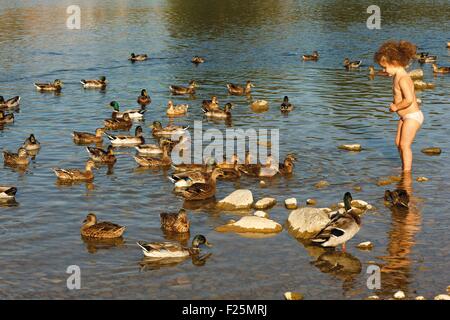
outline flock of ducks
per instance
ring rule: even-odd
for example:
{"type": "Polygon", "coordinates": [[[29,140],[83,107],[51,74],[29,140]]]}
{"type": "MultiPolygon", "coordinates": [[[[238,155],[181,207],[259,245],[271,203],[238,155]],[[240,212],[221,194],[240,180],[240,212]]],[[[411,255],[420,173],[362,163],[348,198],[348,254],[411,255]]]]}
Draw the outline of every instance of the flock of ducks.
{"type": "MultiPolygon", "coordinates": [[[[112,165],[116,164],[115,147],[134,147],[137,152],[133,157],[138,166],[150,168],[173,168],[173,173],[168,178],[174,185],[174,192],[188,201],[208,200],[215,197],[218,179],[230,180],[240,179],[242,175],[253,177],[273,177],[277,175],[287,176],[293,173],[296,160],[295,154],[287,154],[283,162],[274,161],[270,154],[265,163],[253,163],[251,153],[247,150],[243,164],[235,153],[228,160],[225,156],[221,164],[209,158],[203,164],[180,164],[175,166],[172,162],[171,153],[175,147],[182,152],[184,143],[189,142],[184,134],[188,127],[170,125],[163,127],[160,121],[154,121],[150,128],[156,143],[152,144],[146,143],[141,125],[136,126],[134,135],[110,133],[115,130],[129,131],[135,121],[142,120],[151,100],[146,90],[142,89],[137,101],[139,108],[122,110],[117,101],[112,101],[109,105],[113,110],[111,117],[104,120],[103,126],[96,129],[94,133],[74,131],[72,134],[74,143],[86,146],[89,157],[83,169],[71,169],[53,168],[56,178],[62,182],[91,181],[95,178],[93,169],[102,164],[112,165]],[[99,148],[105,136],[111,142],[106,150],[99,148]],[[171,139],[175,135],[179,135],[179,139],[171,139]],[[98,147],[88,146],[95,143],[98,147]]],[[[359,231],[361,224],[360,218],[353,210],[351,205],[352,197],[348,191],[344,196],[344,210],[332,213],[330,222],[314,236],[312,241],[327,247],[344,246],[359,231]]],[[[212,246],[203,235],[195,235],[190,248],[174,242],[137,242],[145,257],[156,259],[177,258],[199,255],[201,245],[212,246]]],[[[116,239],[122,237],[126,227],[106,221],[98,222],[95,213],[89,213],[80,229],[81,236],[88,239],[116,239]]],[[[32,133],[24,142],[16,153],[3,151],[5,165],[18,166],[28,166],[30,156],[35,156],[41,145],[32,133]]],[[[165,232],[179,234],[189,233],[190,223],[185,210],[181,209],[178,213],[160,213],[161,228],[165,232]]],[[[221,109],[217,97],[213,96],[210,100],[203,100],[201,108],[207,118],[230,119],[233,105],[229,102],[221,109]]],[[[6,100],[0,95],[0,124],[10,123],[14,121],[14,114],[5,114],[4,110],[19,108],[20,100],[19,96],[6,100]]],[[[408,207],[409,197],[406,191],[402,190],[387,191],[385,193],[385,202],[393,206],[408,207]]],[[[191,80],[186,87],[173,85],[168,88],[173,95],[191,95],[195,93],[198,86],[195,80],[191,80]]],[[[245,85],[225,84],[230,95],[249,95],[254,85],[250,80],[245,85]]],[[[439,67],[435,64],[437,57],[421,52],[416,58],[422,63],[433,63],[433,72],[438,73],[450,73],[450,67],[439,67]]],[[[186,115],[189,106],[184,104],[176,105],[170,99],[166,112],[169,117],[186,115]]],[[[105,76],[95,80],[80,80],[81,85],[87,89],[105,89],[108,83],[105,76]]],[[[61,92],[64,83],[57,78],[53,83],[35,83],[36,90],[61,92]]],[[[0,186],[0,199],[14,199],[17,189],[11,186],[0,186]]],[[[362,60],[352,61],[345,57],[343,66],[347,69],[357,69],[362,65],[362,60]]],[[[280,112],[285,113],[291,112],[294,108],[286,95],[280,106],[280,112]]],[[[132,54],[128,58],[133,62],[148,60],[147,54],[132,54]]],[[[302,55],[303,61],[319,61],[319,53],[315,51],[310,55],[302,55]]],[[[263,108],[267,106],[267,101],[257,100],[252,103],[252,108],[263,108]]],[[[195,55],[190,62],[197,65],[205,62],[204,58],[195,55]]],[[[385,71],[377,71],[370,65],[369,70],[371,75],[386,75],[385,71]]]]}

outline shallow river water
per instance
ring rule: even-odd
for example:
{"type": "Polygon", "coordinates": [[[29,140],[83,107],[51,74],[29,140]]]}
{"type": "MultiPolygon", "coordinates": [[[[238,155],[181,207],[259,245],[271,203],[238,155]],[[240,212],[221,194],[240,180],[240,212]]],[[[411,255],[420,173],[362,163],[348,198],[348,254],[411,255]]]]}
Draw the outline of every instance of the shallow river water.
{"type": "MultiPolygon", "coordinates": [[[[450,283],[449,231],[450,220],[449,179],[449,76],[433,76],[431,66],[414,63],[411,68],[423,68],[426,81],[437,84],[434,90],[418,91],[426,121],[413,146],[414,172],[399,183],[413,193],[413,204],[408,211],[393,211],[383,205],[383,190],[397,186],[377,186],[378,179],[400,175],[400,163],[394,141],[396,117],[387,111],[391,98],[391,79],[379,77],[370,80],[367,69],[377,48],[386,39],[407,39],[417,44],[420,50],[439,55],[439,64],[450,65],[450,52],[446,47],[450,29],[448,1],[378,1],[382,17],[382,30],[369,30],[366,25],[368,1],[188,1],[178,0],[156,1],[77,1],[81,8],[81,30],[68,30],[66,9],[72,1],[2,1],[0,5],[0,94],[8,98],[15,95],[23,97],[15,123],[0,130],[0,149],[15,150],[33,132],[43,147],[25,171],[0,165],[0,185],[15,185],[18,189],[16,206],[0,206],[0,299],[22,298],[231,299],[282,299],[284,291],[299,291],[308,299],[361,299],[373,294],[389,297],[400,288],[410,297],[421,295],[430,297],[443,292],[450,283]],[[143,124],[145,136],[151,141],[149,125],[156,119],[168,124],[165,108],[168,99],[192,105],[188,115],[174,121],[187,126],[202,118],[201,101],[216,94],[221,102],[234,102],[232,128],[280,129],[280,158],[292,151],[298,159],[293,177],[275,179],[262,189],[258,179],[242,177],[239,182],[219,181],[216,198],[221,199],[237,188],[249,188],[256,199],[266,196],[277,197],[278,203],[269,213],[272,219],[284,224],[290,212],[283,205],[284,198],[295,197],[302,204],[308,198],[316,198],[320,208],[340,201],[345,191],[352,191],[355,198],[370,202],[376,208],[364,214],[362,230],[348,243],[347,255],[329,252],[324,256],[315,249],[307,248],[284,231],[272,237],[255,239],[233,234],[215,232],[214,228],[241,215],[214,210],[207,207],[187,210],[191,221],[191,235],[204,234],[215,246],[207,251],[213,254],[202,264],[188,260],[177,265],[160,267],[141,267],[142,254],[135,242],[139,240],[166,241],[159,225],[159,213],[166,211],[178,211],[184,201],[175,195],[164,171],[140,170],[127,151],[120,154],[112,172],[103,167],[95,171],[94,184],[58,185],[51,169],[55,167],[82,167],[87,158],[86,148],[73,144],[71,131],[93,131],[111,114],[110,101],[117,100],[126,107],[134,107],[136,98],[142,88],[147,88],[152,99],[143,124]],[[88,212],[94,212],[101,218],[128,226],[123,241],[112,247],[87,244],[80,238],[79,227],[88,212]],[[251,99],[264,99],[270,102],[269,112],[253,113],[246,97],[227,96],[226,82],[243,83],[247,80],[255,82],[251,99]],[[195,78],[200,84],[195,97],[170,97],[169,84],[185,84],[195,78]],[[33,86],[35,81],[52,81],[57,78],[66,83],[60,95],[38,93],[33,86]],[[104,74],[110,82],[105,91],[84,90],[79,83],[80,78],[95,78],[104,74]],[[367,289],[367,267],[373,263],[382,267],[381,290],[367,289]],[[78,265],[81,269],[81,290],[67,290],[68,265],[78,265]],[[345,56],[364,61],[360,71],[348,72],[341,66],[345,56]],[[286,94],[296,108],[287,117],[280,114],[279,105],[286,94]],[[341,143],[361,143],[363,152],[351,153],[336,149],[341,143]],[[126,60],[131,52],[150,54],[150,60],[133,64],[126,60]],[[421,148],[437,145],[443,149],[441,156],[431,157],[421,153],[421,148]],[[318,50],[321,56],[318,62],[301,62],[300,55],[318,50]],[[360,251],[354,245],[369,240],[375,245],[372,251],[360,251]],[[193,55],[205,56],[207,62],[197,67],[189,62],[193,55]],[[331,186],[321,189],[314,187],[319,180],[327,180],[331,186]],[[426,176],[430,181],[418,183],[417,176],[426,176]],[[363,189],[359,192],[353,192],[355,185],[363,189]]],[[[203,127],[225,129],[227,125],[204,120],[203,127]]]]}

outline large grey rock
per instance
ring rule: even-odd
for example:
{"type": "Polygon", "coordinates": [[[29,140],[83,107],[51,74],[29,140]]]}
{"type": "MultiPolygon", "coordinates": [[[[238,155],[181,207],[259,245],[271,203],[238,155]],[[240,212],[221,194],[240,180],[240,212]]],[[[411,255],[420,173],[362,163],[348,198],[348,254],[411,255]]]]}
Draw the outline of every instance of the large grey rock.
{"type": "Polygon", "coordinates": [[[328,213],[322,209],[318,208],[313,208],[305,207],[307,208],[302,208],[292,211],[289,216],[287,221],[289,232],[296,238],[301,238],[305,239],[309,238],[314,235],[318,232],[321,231],[330,220],[328,213]]]}
{"type": "Polygon", "coordinates": [[[233,210],[250,209],[253,203],[253,196],[251,191],[246,189],[238,189],[233,192],[229,195],[217,203],[217,207],[226,210],[233,210]]]}
{"type": "Polygon", "coordinates": [[[229,232],[244,233],[248,232],[253,233],[276,233],[282,231],[282,226],[278,223],[274,221],[269,219],[256,216],[245,216],[236,222],[232,222],[222,226],[217,227],[215,231],[222,232],[229,232]]]}

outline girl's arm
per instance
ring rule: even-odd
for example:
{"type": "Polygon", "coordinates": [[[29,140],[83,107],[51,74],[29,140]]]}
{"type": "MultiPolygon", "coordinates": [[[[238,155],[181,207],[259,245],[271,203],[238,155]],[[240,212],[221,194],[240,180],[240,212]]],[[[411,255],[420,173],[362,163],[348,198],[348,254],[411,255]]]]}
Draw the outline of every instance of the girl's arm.
{"type": "Polygon", "coordinates": [[[403,98],[399,103],[395,104],[395,103],[391,104],[391,111],[394,112],[407,108],[413,103],[415,95],[414,90],[414,85],[409,77],[405,77],[399,81],[399,85],[402,92],[403,98]]]}

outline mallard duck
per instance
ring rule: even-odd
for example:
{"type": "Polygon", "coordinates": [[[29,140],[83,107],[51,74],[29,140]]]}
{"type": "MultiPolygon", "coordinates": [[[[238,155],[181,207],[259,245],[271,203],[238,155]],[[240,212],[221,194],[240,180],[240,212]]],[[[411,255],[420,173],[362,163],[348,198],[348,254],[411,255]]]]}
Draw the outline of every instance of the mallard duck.
{"type": "Polygon", "coordinates": [[[135,130],[135,134],[134,136],[122,135],[112,135],[105,132],[106,135],[111,142],[112,146],[133,146],[140,145],[145,143],[145,140],[143,136],[143,131],[141,126],[137,126],[135,130]]]}
{"type": "Polygon", "coordinates": [[[389,76],[389,75],[386,71],[380,70],[375,70],[375,68],[372,64],[368,69],[369,69],[369,75],[372,76],[389,76]]]}
{"type": "Polygon", "coordinates": [[[7,100],[5,100],[3,96],[0,96],[0,110],[1,108],[10,109],[16,108],[19,106],[20,102],[20,96],[16,96],[7,100]]]}
{"type": "Polygon", "coordinates": [[[190,223],[186,212],[184,209],[180,209],[178,213],[161,213],[160,216],[161,225],[161,229],[168,232],[185,233],[189,232],[190,227],[190,223]]]}
{"type": "Polygon", "coordinates": [[[191,62],[198,65],[198,64],[206,62],[205,61],[205,59],[199,56],[194,56],[191,60],[191,62]]]}
{"type": "Polygon", "coordinates": [[[144,61],[148,59],[148,55],[146,54],[139,54],[131,53],[131,54],[128,60],[130,60],[134,62],[135,61],[144,61]]]}
{"type": "Polygon", "coordinates": [[[13,123],[14,121],[14,114],[10,113],[11,114],[5,114],[3,110],[0,110],[0,124],[4,124],[13,123]]]}
{"type": "Polygon", "coordinates": [[[231,113],[232,105],[231,103],[227,103],[224,107],[224,109],[223,110],[219,108],[218,109],[208,110],[202,107],[202,110],[207,117],[222,119],[230,119],[231,117],[231,113]]]}
{"type": "Polygon", "coordinates": [[[124,115],[120,118],[115,118],[115,113],[112,113],[112,118],[106,119],[104,121],[104,126],[106,129],[113,130],[128,130],[132,127],[133,123],[128,113],[122,114],[124,115]]]}
{"type": "Polygon", "coordinates": [[[102,222],[97,222],[97,216],[93,213],[89,213],[84,221],[82,226],[80,230],[81,235],[88,238],[107,239],[118,238],[122,236],[126,228],[126,227],[106,221],[102,222]]]}
{"type": "Polygon", "coordinates": [[[139,156],[134,156],[135,161],[141,166],[144,167],[166,167],[171,165],[172,164],[172,160],[169,154],[169,144],[165,144],[162,146],[163,154],[161,158],[147,157],[142,156],[138,155],[139,156]]]}
{"type": "Polygon", "coordinates": [[[183,127],[172,125],[167,126],[162,128],[162,124],[158,121],[154,121],[152,125],[149,127],[153,130],[152,131],[153,136],[158,137],[170,137],[173,135],[183,135],[184,133],[188,128],[189,127],[183,127]]]}
{"type": "Polygon", "coordinates": [[[200,254],[200,246],[204,244],[209,247],[213,247],[206,239],[203,235],[196,235],[192,242],[192,246],[188,248],[183,246],[178,243],[172,242],[153,242],[151,243],[137,242],[138,246],[142,249],[143,253],[146,257],[163,259],[164,258],[180,258],[192,256],[200,254]]]}
{"type": "Polygon", "coordinates": [[[450,67],[438,67],[437,64],[433,63],[432,68],[433,66],[433,72],[436,73],[450,73],[450,67]]]}
{"type": "Polygon", "coordinates": [[[415,80],[413,81],[414,87],[415,89],[420,90],[427,89],[431,89],[435,88],[435,84],[433,83],[428,83],[421,80],[415,80]]]}
{"type": "Polygon", "coordinates": [[[428,55],[428,52],[427,54],[422,56],[418,58],[419,63],[434,63],[436,62],[438,57],[435,55],[428,55]]]}
{"type": "Polygon", "coordinates": [[[66,169],[54,168],[53,170],[58,179],[64,181],[91,181],[94,179],[94,175],[92,171],[93,168],[95,168],[95,164],[93,160],[88,160],[86,163],[84,171],[79,169],[66,169]]]}
{"type": "Polygon", "coordinates": [[[317,61],[319,59],[319,55],[318,51],[313,51],[312,55],[303,55],[302,58],[304,61],[317,61]]]}
{"type": "Polygon", "coordinates": [[[385,202],[391,206],[398,207],[403,207],[408,208],[409,206],[409,195],[406,190],[401,189],[397,189],[393,191],[387,190],[385,191],[384,198],[385,202]]]}
{"type": "Polygon", "coordinates": [[[195,94],[196,90],[197,84],[195,80],[191,80],[188,85],[188,87],[170,85],[169,88],[172,94],[178,95],[191,94],[195,94]]]}
{"type": "Polygon", "coordinates": [[[349,58],[345,58],[344,61],[344,67],[347,69],[354,69],[359,68],[362,62],[361,60],[351,61],[350,62],[349,58]]]}
{"type": "Polygon", "coordinates": [[[216,162],[214,158],[209,158],[203,163],[183,163],[175,165],[172,165],[172,167],[175,172],[196,171],[201,171],[205,172],[210,170],[211,166],[215,167],[216,166],[216,162]]]}
{"type": "Polygon", "coordinates": [[[146,109],[141,107],[140,109],[130,109],[120,112],[120,106],[118,102],[116,101],[110,101],[110,106],[114,109],[112,118],[115,119],[122,119],[126,113],[127,114],[128,114],[131,119],[135,119],[139,120],[143,118],[144,114],[147,110],[146,109]]]}
{"type": "Polygon", "coordinates": [[[288,154],[283,162],[284,163],[279,164],[278,172],[283,175],[288,175],[293,173],[294,167],[294,162],[296,162],[297,158],[292,154],[288,154]]]}
{"type": "Polygon", "coordinates": [[[183,171],[179,171],[175,173],[168,177],[171,182],[175,184],[175,190],[185,189],[196,183],[206,183],[209,179],[215,167],[215,163],[214,159],[210,159],[205,165],[203,165],[199,168],[195,168],[191,170],[183,171]]]}
{"type": "Polygon", "coordinates": [[[167,110],[166,112],[168,116],[173,116],[184,115],[187,113],[189,106],[190,105],[184,104],[174,105],[172,101],[170,100],[169,99],[167,106],[167,110]]]}
{"type": "Polygon", "coordinates": [[[281,105],[280,106],[280,111],[283,113],[287,113],[292,111],[294,107],[289,101],[289,100],[288,96],[285,96],[281,105]]]}
{"type": "Polygon", "coordinates": [[[138,104],[142,106],[143,107],[151,103],[151,99],[149,95],[148,94],[146,89],[142,89],[141,92],[140,96],[138,96],[137,100],[138,104]]]}
{"type": "Polygon", "coordinates": [[[75,131],[72,133],[73,139],[76,143],[102,143],[103,141],[103,133],[105,132],[105,128],[97,128],[94,134],[86,132],[79,132],[75,131]]]}
{"type": "Polygon", "coordinates": [[[429,56],[429,52],[420,52],[415,54],[415,59],[418,59],[416,60],[429,56]]]}
{"type": "Polygon", "coordinates": [[[84,79],[80,80],[80,82],[83,86],[83,88],[98,88],[103,89],[106,87],[107,83],[106,77],[105,76],[101,76],[98,80],[86,80],[84,79]]]}
{"type": "Polygon", "coordinates": [[[210,177],[206,183],[196,183],[185,189],[181,191],[181,194],[185,200],[203,200],[211,198],[215,196],[216,190],[216,181],[218,176],[223,175],[222,169],[216,168],[212,172],[210,177]]]}
{"type": "Polygon", "coordinates": [[[100,148],[91,147],[87,147],[87,152],[88,152],[91,159],[96,162],[107,163],[111,164],[116,162],[116,158],[114,154],[114,149],[112,145],[109,145],[106,151],[100,148]]]}
{"type": "Polygon", "coordinates": [[[29,161],[28,156],[28,154],[25,148],[20,147],[17,153],[13,153],[8,151],[3,151],[4,160],[4,164],[7,165],[15,165],[22,166],[28,165],[29,161]]]}
{"type": "Polygon", "coordinates": [[[40,149],[40,144],[36,139],[34,135],[35,134],[30,134],[30,135],[24,142],[22,146],[22,148],[23,148],[28,151],[32,151],[40,149]]]}
{"type": "Polygon", "coordinates": [[[236,85],[232,83],[229,83],[226,85],[228,89],[228,92],[233,95],[242,95],[247,94],[247,95],[251,93],[251,88],[254,87],[254,86],[251,81],[247,81],[245,87],[243,86],[236,85]]]}
{"type": "Polygon", "coordinates": [[[9,200],[13,200],[15,199],[15,195],[17,191],[17,189],[16,187],[6,186],[0,186],[0,200],[4,200],[2,201],[9,200]]]}
{"type": "Polygon", "coordinates": [[[209,111],[217,110],[220,109],[218,100],[216,96],[212,96],[211,100],[203,100],[202,103],[202,109],[209,111]]]}
{"type": "Polygon", "coordinates": [[[229,161],[227,160],[225,154],[223,157],[223,162],[219,163],[217,163],[217,167],[223,169],[230,169],[234,168],[236,163],[239,162],[239,158],[237,154],[235,152],[231,157],[229,161]]]}
{"type": "Polygon", "coordinates": [[[251,105],[252,110],[259,111],[263,110],[267,110],[269,106],[268,101],[264,100],[256,100],[252,102],[251,105]]]}
{"type": "Polygon", "coordinates": [[[34,83],[35,86],[37,90],[42,91],[60,91],[62,88],[63,83],[61,80],[57,79],[52,83],[34,83]]]}
{"type": "Polygon", "coordinates": [[[344,198],[345,212],[343,213],[337,212],[331,216],[330,222],[318,233],[311,240],[316,243],[320,243],[324,247],[335,247],[342,244],[342,249],[345,253],[345,243],[349,240],[360,230],[361,220],[357,214],[353,212],[351,205],[352,197],[350,193],[346,191],[344,198]]]}

